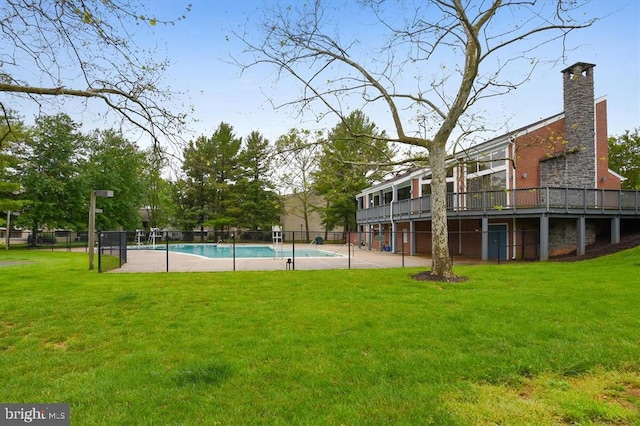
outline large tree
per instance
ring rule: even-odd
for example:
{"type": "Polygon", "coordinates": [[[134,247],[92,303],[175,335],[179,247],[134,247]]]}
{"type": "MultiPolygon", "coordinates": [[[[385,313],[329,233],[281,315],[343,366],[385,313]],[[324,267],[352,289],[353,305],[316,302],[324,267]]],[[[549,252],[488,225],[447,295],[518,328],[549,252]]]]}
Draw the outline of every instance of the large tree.
{"type": "Polygon", "coordinates": [[[239,157],[241,145],[241,139],[236,137],[232,125],[222,122],[210,137],[201,136],[194,141],[190,141],[184,152],[183,170],[186,176],[186,203],[191,206],[191,216],[195,216],[202,230],[204,226],[211,225],[218,229],[222,229],[234,224],[237,219],[229,214],[228,208],[231,202],[230,191],[239,178],[239,157]]]}
{"type": "MultiPolygon", "coordinates": [[[[23,123],[7,113],[7,116],[1,116],[0,125],[0,212],[4,213],[11,212],[16,212],[20,210],[22,206],[26,204],[26,200],[20,200],[19,195],[21,188],[19,177],[16,172],[19,164],[19,159],[15,154],[14,148],[18,142],[24,140],[27,134],[27,130],[23,123]]],[[[4,214],[0,216],[0,225],[5,222],[4,214]]]]}
{"type": "Polygon", "coordinates": [[[278,176],[281,190],[285,191],[285,198],[292,201],[288,203],[287,213],[299,218],[304,224],[305,240],[310,241],[310,232],[309,225],[310,217],[314,210],[313,174],[317,169],[322,137],[322,133],[318,131],[314,132],[307,130],[290,129],[288,133],[279,137],[276,143],[276,147],[278,159],[278,176]]]}
{"type": "Polygon", "coordinates": [[[253,231],[271,229],[271,226],[277,224],[281,206],[280,198],[274,190],[275,186],[271,178],[272,174],[272,163],[274,163],[273,150],[267,139],[257,131],[253,131],[249,136],[244,139],[243,146],[238,159],[240,173],[231,193],[231,202],[228,208],[228,215],[235,218],[235,226],[253,231]]]}
{"type": "MultiPolygon", "coordinates": [[[[432,275],[445,278],[453,276],[448,245],[445,162],[448,150],[458,137],[472,130],[481,121],[473,118],[474,104],[481,99],[506,93],[525,81],[536,65],[535,48],[557,38],[564,40],[571,31],[591,25],[595,20],[585,18],[580,1],[562,0],[534,2],[515,0],[434,0],[421,2],[372,0],[357,2],[363,10],[348,12],[348,16],[357,16],[357,21],[344,23],[345,12],[320,0],[313,0],[293,6],[281,7],[277,4],[260,16],[263,23],[234,33],[245,43],[249,59],[237,61],[244,68],[265,64],[276,69],[275,78],[288,77],[285,84],[291,86],[290,77],[302,88],[301,96],[286,101],[284,105],[295,106],[322,114],[332,113],[344,120],[353,109],[386,111],[395,131],[388,139],[428,153],[432,177],[432,275]],[[257,37],[252,36],[252,28],[262,29],[257,37]],[[356,27],[366,22],[359,34],[356,27]]],[[[562,56],[565,43],[558,43],[556,59],[562,56]]]]}
{"type": "MultiPolygon", "coordinates": [[[[51,229],[63,227],[77,229],[82,228],[87,222],[89,188],[86,179],[81,173],[83,166],[86,161],[86,138],[79,130],[79,124],[64,114],[38,117],[29,138],[19,148],[20,163],[17,168],[21,181],[23,191],[21,195],[23,199],[29,200],[29,204],[23,209],[20,221],[29,224],[34,234],[42,227],[51,229]]],[[[32,242],[36,242],[35,234],[32,242]]]]}
{"type": "Polygon", "coordinates": [[[317,193],[323,196],[326,204],[320,211],[326,229],[331,229],[337,226],[342,226],[345,231],[356,231],[356,212],[357,208],[356,195],[376,181],[383,179],[391,168],[382,166],[391,162],[394,156],[394,152],[387,142],[386,135],[360,111],[354,111],[332,129],[320,155],[318,168],[313,174],[314,188],[317,193]]]}
{"type": "Polygon", "coordinates": [[[145,151],[146,159],[144,168],[142,172],[142,178],[145,186],[143,207],[147,217],[147,228],[163,228],[168,224],[171,215],[174,211],[174,207],[172,203],[172,195],[171,184],[167,179],[163,177],[163,170],[169,165],[167,157],[163,151],[152,148],[145,151]]]}
{"type": "Polygon", "coordinates": [[[104,130],[102,131],[95,131],[89,139],[88,147],[89,153],[88,159],[83,170],[84,178],[92,190],[110,190],[114,191],[114,197],[100,200],[104,213],[96,217],[96,228],[106,230],[121,229],[137,229],[141,223],[140,208],[143,202],[145,190],[143,177],[142,173],[145,165],[145,154],[133,143],[127,140],[120,132],[113,130],[104,130]]]}
{"type": "Polygon", "coordinates": [[[155,141],[162,135],[171,138],[178,136],[177,130],[182,126],[185,115],[169,111],[171,92],[162,86],[162,75],[168,64],[157,51],[144,45],[142,38],[136,39],[140,32],[151,30],[158,24],[171,24],[185,17],[162,20],[146,10],[146,4],[135,0],[5,0],[0,7],[0,43],[3,47],[0,53],[0,91],[6,95],[0,102],[1,108],[7,108],[28,102],[42,109],[46,98],[71,97],[86,100],[95,99],[106,105],[106,112],[116,111],[120,118],[144,132],[155,141]]]}
{"type": "Polygon", "coordinates": [[[627,131],[622,135],[609,138],[608,142],[609,146],[609,166],[627,179],[621,185],[626,189],[640,189],[640,128],[636,128],[633,132],[627,131]]]}
{"type": "Polygon", "coordinates": [[[198,218],[197,211],[194,211],[193,206],[193,201],[191,195],[191,189],[189,183],[186,179],[181,179],[170,184],[170,193],[172,209],[169,216],[169,221],[175,228],[190,231],[198,224],[198,218]]]}

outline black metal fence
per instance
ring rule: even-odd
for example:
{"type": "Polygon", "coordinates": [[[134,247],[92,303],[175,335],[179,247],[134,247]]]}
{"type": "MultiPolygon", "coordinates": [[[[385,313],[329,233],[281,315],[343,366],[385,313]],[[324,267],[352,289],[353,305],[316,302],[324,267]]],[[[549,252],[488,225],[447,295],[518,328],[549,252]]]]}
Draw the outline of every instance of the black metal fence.
{"type": "Polygon", "coordinates": [[[98,236],[98,271],[102,272],[102,255],[108,255],[117,257],[119,261],[119,267],[122,267],[127,261],[127,251],[128,247],[127,236],[127,232],[116,231],[114,232],[100,232],[98,236]]]}
{"type": "MultiPolygon", "coordinates": [[[[428,266],[431,252],[431,232],[421,231],[332,233],[297,231],[283,231],[279,233],[258,231],[226,232],[204,232],[165,230],[153,232],[127,232],[128,254],[124,256],[125,261],[132,260],[130,270],[153,272],[172,271],[216,271],[335,268],[340,269],[384,267],[428,266]]],[[[537,231],[523,230],[514,231],[490,230],[483,249],[482,231],[453,231],[449,233],[450,260],[455,263],[480,261],[484,254],[490,261],[535,260],[539,259],[539,241],[537,231]]]]}
{"type": "MultiPolygon", "coordinates": [[[[40,231],[36,233],[29,231],[11,230],[9,241],[10,246],[15,247],[23,247],[35,249],[47,249],[56,250],[65,249],[70,252],[73,249],[82,248],[86,249],[88,242],[88,233],[84,231],[61,230],[55,231],[40,231]]],[[[6,231],[2,231],[0,238],[6,243],[6,231]]]]}
{"type": "MultiPolygon", "coordinates": [[[[231,270],[246,269],[248,261],[256,265],[250,269],[264,269],[266,262],[272,261],[286,269],[295,270],[301,259],[339,258],[345,260],[350,268],[350,260],[353,256],[355,248],[350,242],[350,234],[341,232],[273,231],[204,231],[158,230],[156,231],[137,231],[127,233],[127,240],[131,243],[127,249],[131,252],[145,252],[148,259],[145,265],[146,269],[171,271],[184,270],[184,263],[191,263],[187,270],[231,270]],[[200,269],[192,263],[202,262],[206,259],[218,260],[217,265],[208,264],[214,269],[200,269]],[[180,257],[181,263],[170,255],[192,255],[191,262],[185,262],[185,256],[180,257]],[[164,268],[158,267],[161,262],[164,268]]],[[[278,269],[273,262],[267,269],[278,269]]]]}
{"type": "MultiPolygon", "coordinates": [[[[332,268],[340,269],[382,267],[429,266],[431,253],[432,232],[403,230],[392,233],[388,228],[381,231],[371,229],[366,232],[282,231],[188,231],[174,230],[97,232],[98,271],[103,272],[102,255],[116,256],[120,267],[133,260],[135,267],[130,265],[132,270],[161,272],[166,271],[216,271],[332,268]]],[[[453,263],[481,261],[484,255],[489,261],[539,260],[539,239],[537,230],[489,229],[484,248],[482,231],[449,231],[449,253],[453,263]]],[[[59,250],[77,250],[88,251],[87,232],[58,231],[36,234],[35,242],[31,234],[21,236],[20,241],[32,248],[59,250]]]]}

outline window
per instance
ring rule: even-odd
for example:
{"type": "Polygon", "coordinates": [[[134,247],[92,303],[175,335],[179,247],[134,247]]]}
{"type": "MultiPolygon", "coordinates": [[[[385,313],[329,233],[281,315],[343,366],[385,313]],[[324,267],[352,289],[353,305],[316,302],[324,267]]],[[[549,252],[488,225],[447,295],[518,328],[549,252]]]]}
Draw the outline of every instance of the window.
{"type": "Polygon", "coordinates": [[[477,163],[478,169],[478,171],[482,171],[487,170],[490,168],[491,161],[490,163],[490,156],[485,155],[479,159],[477,163]]]}
{"type": "Polygon", "coordinates": [[[411,197],[411,188],[410,186],[406,186],[408,187],[398,188],[397,193],[398,191],[398,200],[403,200],[412,198],[411,197]]]}
{"type": "Polygon", "coordinates": [[[504,171],[497,172],[490,175],[491,177],[491,186],[492,190],[503,190],[507,188],[506,171],[502,170],[504,171]]]}
{"type": "Polygon", "coordinates": [[[469,179],[468,182],[467,188],[468,192],[481,192],[483,189],[483,177],[482,176],[469,179]]]}
{"type": "Polygon", "coordinates": [[[501,148],[489,153],[482,153],[475,162],[471,160],[467,165],[466,191],[470,192],[474,192],[503,190],[507,188],[507,171],[508,167],[507,148],[501,148]]]}
{"type": "Polygon", "coordinates": [[[506,149],[503,148],[492,152],[489,154],[485,154],[477,158],[472,160],[468,160],[466,165],[468,174],[471,174],[491,169],[495,170],[505,166],[506,156],[506,149]]]}
{"type": "Polygon", "coordinates": [[[489,191],[502,190],[506,189],[506,171],[502,171],[494,173],[482,175],[472,178],[468,180],[468,192],[474,192],[489,191]]]}
{"type": "Polygon", "coordinates": [[[492,152],[491,157],[492,161],[491,164],[491,168],[494,169],[501,167],[505,165],[506,155],[506,149],[502,149],[497,151],[492,152]]]}
{"type": "Polygon", "coordinates": [[[473,162],[469,161],[471,162],[467,162],[466,166],[467,170],[467,174],[477,173],[477,164],[474,160],[473,162]]]}
{"type": "Polygon", "coordinates": [[[393,194],[392,191],[388,191],[390,192],[385,192],[383,195],[383,204],[389,204],[391,203],[393,198],[393,194]]]}
{"type": "MultiPolygon", "coordinates": [[[[430,183],[428,184],[423,184],[422,187],[422,196],[431,195],[431,187],[430,183]]],[[[454,181],[446,182],[446,192],[449,193],[453,193],[454,191],[454,181]]]]}

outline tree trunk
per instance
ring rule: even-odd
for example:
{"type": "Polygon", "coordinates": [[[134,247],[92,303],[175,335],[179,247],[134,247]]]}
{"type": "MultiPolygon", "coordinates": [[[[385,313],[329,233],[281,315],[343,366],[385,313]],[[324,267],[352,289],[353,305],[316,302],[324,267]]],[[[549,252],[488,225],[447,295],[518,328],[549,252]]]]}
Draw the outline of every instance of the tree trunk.
{"type": "Polygon", "coordinates": [[[34,222],[32,226],[32,232],[31,247],[37,247],[37,243],[38,231],[39,223],[35,222],[34,222]]]}
{"type": "Polygon", "coordinates": [[[305,240],[305,235],[306,233],[306,241],[304,242],[310,242],[309,218],[307,212],[307,208],[305,205],[304,210],[303,218],[304,220],[304,225],[305,233],[299,237],[303,240],[305,240]]]}
{"type": "Polygon", "coordinates": [[[452,266],[449,251],[447,216],[446,183],[446,170],[445,166],[446,150],[444,144],[437,144],[433,143],[429,150],[429,162],[432,174],[431,189],[432,233],[432,259],[431,274],[440,277],[448,278],[453,276],[452,266]]]}

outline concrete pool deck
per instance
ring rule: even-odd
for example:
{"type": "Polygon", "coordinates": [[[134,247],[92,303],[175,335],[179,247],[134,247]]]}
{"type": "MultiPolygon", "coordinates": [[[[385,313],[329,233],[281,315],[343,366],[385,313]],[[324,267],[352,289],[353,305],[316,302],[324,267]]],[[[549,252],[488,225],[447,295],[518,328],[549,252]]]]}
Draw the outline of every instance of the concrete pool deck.
{"type": "MultiPolygon", "coordinates": [[[[346,246],[339,246],[325,245],[316,248],[341,255],[342,256],[312,258],[298,257],[294,259],[296,270],[339,269],[349,269],[398,268],[403,267],[403,255],[386,252],[372,251],[351,247],[351,256],[349,260],[346,246]]],[[[174,252],[168,252],[168,272],[177,272],[234,271],[234,259],[213,259],[174,252]]],[[[127,263],[120,268],[109,272],[120,273],[147,272],[167,272],[167,252],[155,250],[127,250],[127,263]]],[[[287,257],[283,258],[235,258],[235,271],[264,270],[285,270],[293,265],[287,265],[287,257]]],[[[430,267],[430,258],[422,256],[414,256],[404,255],[404,267],[430,267]]],[[[285,244],[283,248],[291,251],[291,246],[285,244]]]]}

